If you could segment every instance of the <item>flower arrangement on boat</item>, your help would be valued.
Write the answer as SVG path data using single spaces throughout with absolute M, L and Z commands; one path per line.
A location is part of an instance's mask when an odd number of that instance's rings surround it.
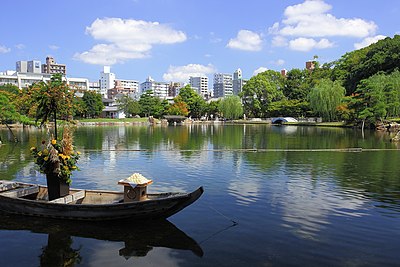
M 52 138 L 48 141 L 42 141 L 41 148 L 31 147 L 31 153 L 35 159 L 35 163 L 39 166 L 39 171 L 49 176 L 56 175 L 60 180 L 64 181 L 68 184 L 71 184 L 72 180 L 71 179 L 72 171 L 79 170 L 77 166 L 77 162 L 80 157 L 80 152 L 75 150 L 72 143 L 73 139 L 71 130 L 66 126 L 63 133 L 62 140 L 57 140 Z

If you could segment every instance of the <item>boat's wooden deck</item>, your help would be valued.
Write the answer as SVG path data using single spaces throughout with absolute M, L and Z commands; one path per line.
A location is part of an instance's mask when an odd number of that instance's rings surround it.
M 99 205 L 120 203 L 124 203 L 124 192 L 101 190 L 88 190 L 70 189 L 70 194 L 66 196 L 50 201 L 51 203 L 72 204 L 82 204 Z M 9 181 L 0 181 L 0 195 L 16 198 L 20 198 L 48 202 L 48 194 L 47 187 L 38 185 L 28 184 Z M 147 194 L 145 200 L 153 200 L 166 198 L 178 195 L 180 193 L 162 193 L 160 194 Z

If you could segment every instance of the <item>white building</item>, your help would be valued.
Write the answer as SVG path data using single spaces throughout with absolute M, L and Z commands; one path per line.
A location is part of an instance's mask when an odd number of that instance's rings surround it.
M 213 97 L 216 98 L 221 97 L 225 97 L 231 95 L 233 95 L 233 87 L 232 83 L 233 79 L 232 74 L 216 73 L 214 75 L 214 80 L 213 89 L 214 93 Z
M 52 74 L 34 73 L 24 73 L 7 71 L 6 73 L 0 73 L 0 85 L 4 85 L 9 84 L 14 85 L 21 89 L 29 87 L 35 83 L 43 81 L 47 82 L 50 81 Z M 81 90 L 89 90 L 89 83 L 88 79 L 84 78 L 63 77 L 63 79 L 72 89 Z
M 158 97 L 161 99 L 165 99 L 168 97 L 169 85 L 168 83 L 162 82 L 157 82 L 149 76 L 146 80 L 146 81 L 140 84 L 140 90 L 142 94 L 147 91 L 150 90 L 153 92 L 153 95 Z
M 40 74 L 41 72 L 41 62 L 39 61 L 34 60 L 30 61 L 17 61 L 16 64 L 16 72 L 23 73 L 33 73 Z
M 234 95 L 238 95 L 241 91 L 242 93 L 243 86 L 246 84 L 247 80 L 243 79 L 242 74 L 242 72 L 240 68 L 239 68 L 234 72 L 233 77 L 233 93 Z
M 192 75 L 189 79 L 190 86 L 197 91 L 197 93 L 203 97 L 203 98 L 208 97 L 209 94 L 208 89 L 208 77 L 205 76 L 201 77 L 192 77 Z
M 98 82 L 89 82 L 89 90 L 91 90 L 95 91 L 99 93 L 100 91 L 100 83 Z
M 101 94 L 103 98 L 107 98 L 108 90 L 114 88 L 115 84 L 115 74 L 110 72 L 110 66 L 105 66 L 104 65 L 103 70 L 100 74 L 100 81 L 99 79 L 100 85 L 100 94 Z
M 114 88 L 108 90 L 108 97 L 109 99 L 113 99 L 116 95 L 121 94 L 127 95 L 133 98 L 134 99 L 138 99 L 140 94 L 139 89 L 139 82 L 135 80 L 124 80 L 116 79 L 115 82 Z

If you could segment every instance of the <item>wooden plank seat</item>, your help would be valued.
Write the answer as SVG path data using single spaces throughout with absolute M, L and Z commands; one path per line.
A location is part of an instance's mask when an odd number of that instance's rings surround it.
M 1 195 L 9 197 L 18 198 L 34 194 L 39 192 L 39 186 L 35 185 L 31 186 L 23 187 L 16 188 L 3 192 L 0 193 Z
M 67 204 L 74 202 L 75 202 L 82 199 L 86 196 L 86 191 L 84 190 L 82 190 L 75 193 L 65 196 L 48 202 L 52 203 L 56 203 Z

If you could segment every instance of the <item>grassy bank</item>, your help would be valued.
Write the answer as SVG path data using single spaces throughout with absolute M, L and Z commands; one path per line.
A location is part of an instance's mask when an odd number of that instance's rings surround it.
M 128 118 L 120 119 L 102 118 L 97 118 L 93 119 L 79 119 L 78 121 L 81 123 L 143 123 L 148 121 L 148 118 Z

